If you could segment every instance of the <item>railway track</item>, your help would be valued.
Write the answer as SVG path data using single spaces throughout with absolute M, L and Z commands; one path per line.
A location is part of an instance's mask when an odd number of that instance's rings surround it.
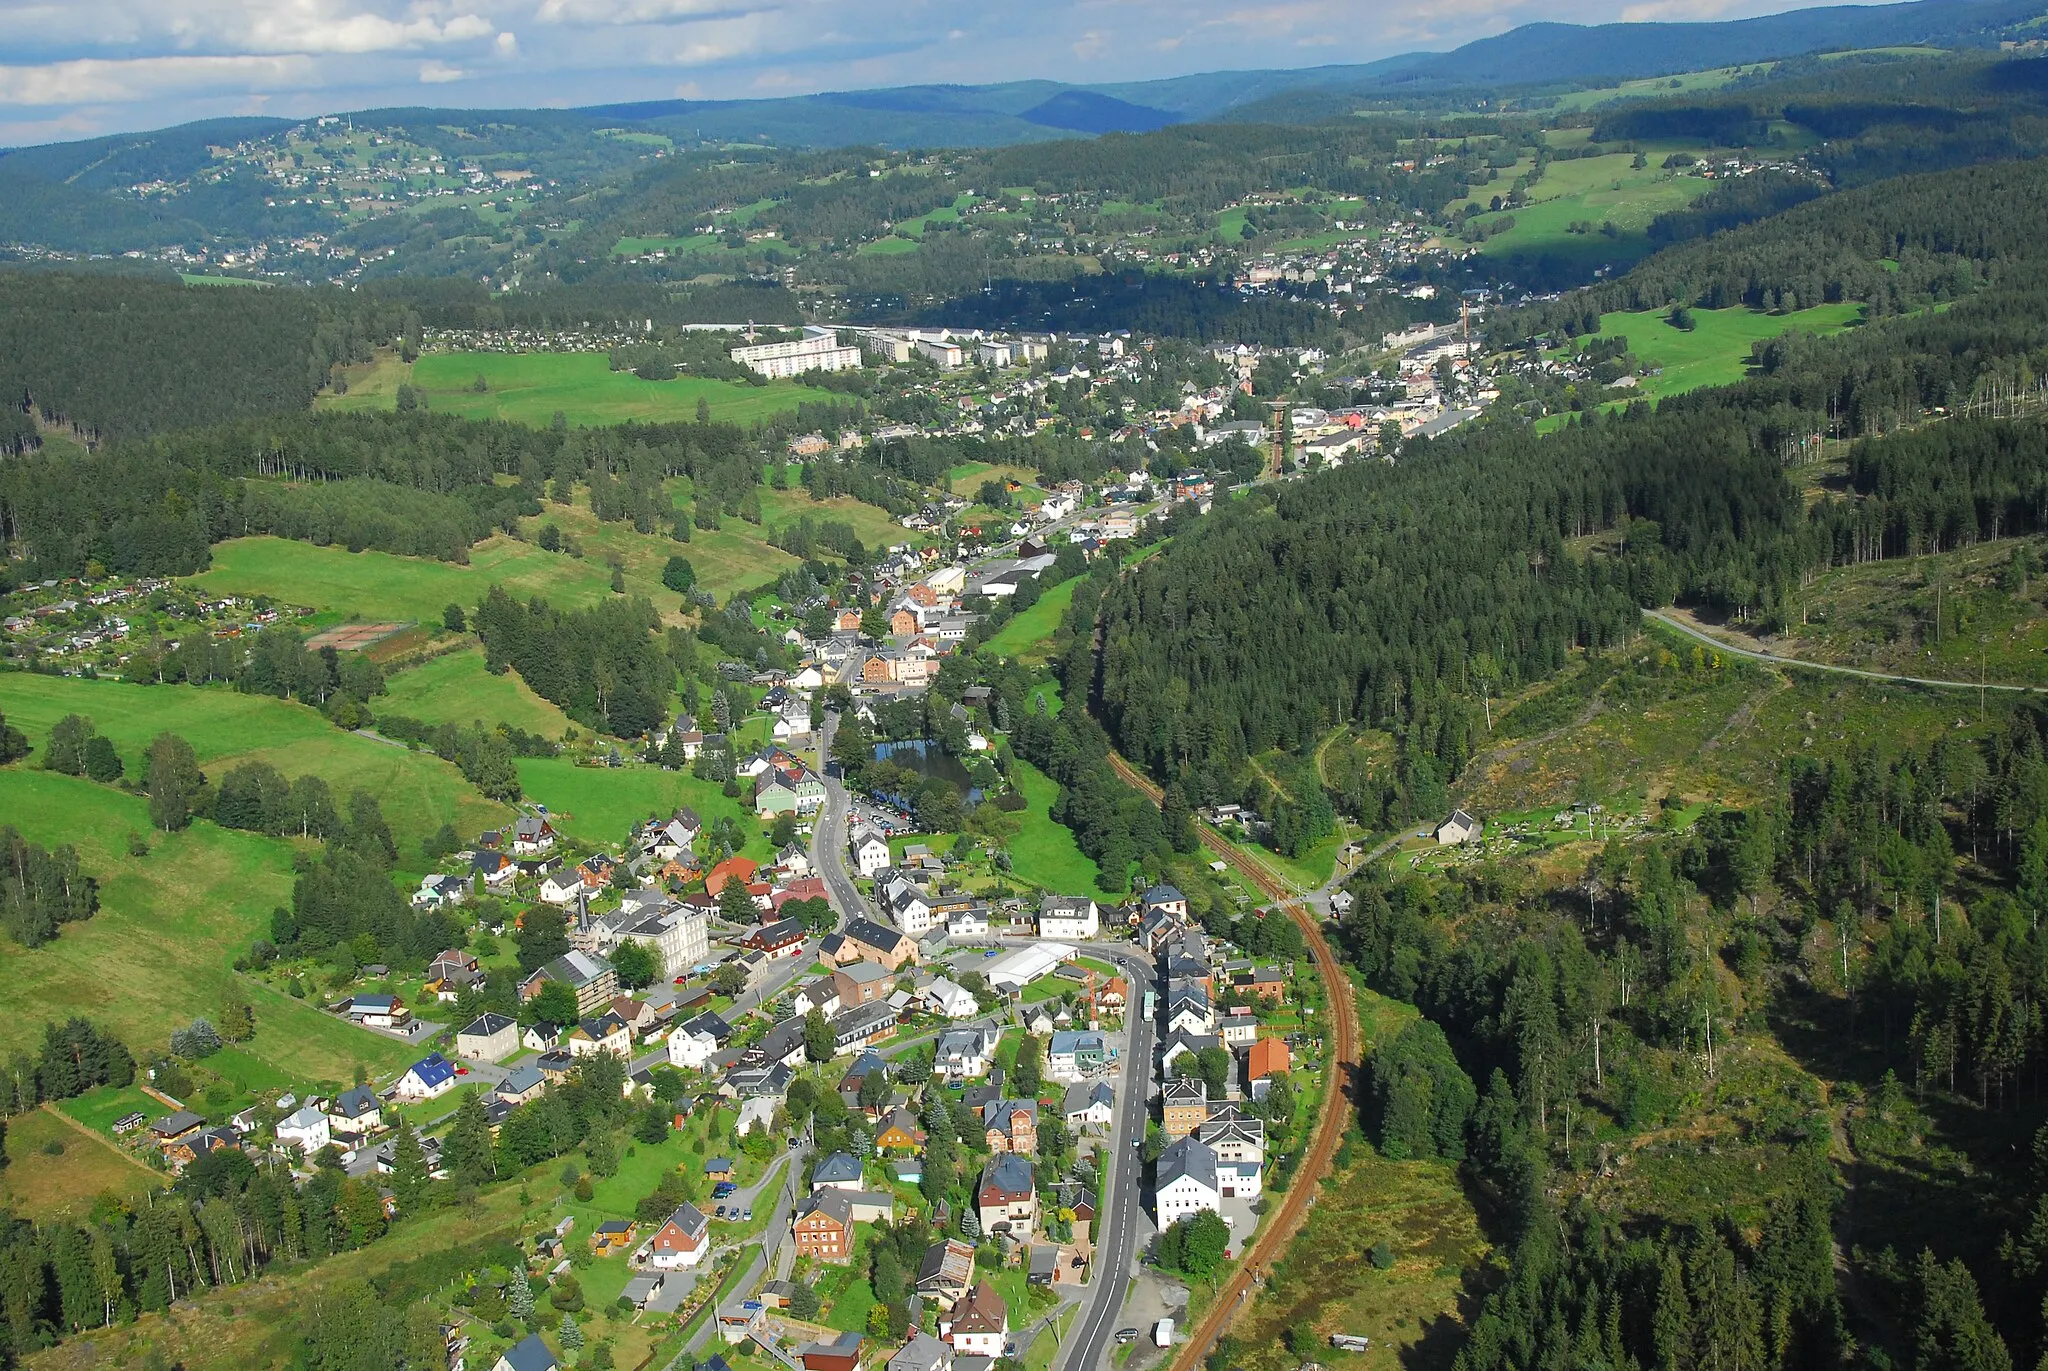
M 1269 1271 L 1301 1229 L 1322 1177 L 1327 1174 L 1344 1132 L 1351 1103 L 1342 1090 L 1360 1063 L 1360 1037 L 1353 998 L 1345 991 L 1349 983 L 1313 912 L 1279 878 L 1203 824 L 1197 828 L 1204 845 L 1260 892 L 1277 903 L 1298 925 L 1326 987 L 1335 1049 L 1332 1069 L 1310 1147 L 1277 1211 L 1268 1214 L 1252 1244 L 1206 1314 L 1166 1365 L 1166 1371 L 1194 1371 L 1251 1296 L 1254 1275 Z M 1157 803 L 1161 789 L 1114 751 L 1109 758 L 1112 767 L 1123 780 Z

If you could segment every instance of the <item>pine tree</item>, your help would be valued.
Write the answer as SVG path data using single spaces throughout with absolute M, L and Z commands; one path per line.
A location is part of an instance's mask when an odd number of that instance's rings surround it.
M 531 1318 L 535 1309 L 535 1299 L 523 1263 L 513 1265 L 511 1278 L 506 1291 L 507 1306 L 513 1317 L 523 1323 Z
M 393 1145 L 392 1189 L 400 1213 L 408 1215 L 415 1213 L 430 1184 L 430 1178 L 421 1141 L 409 1120 L 401 1119 Z
M 571 1315 L 565 1315 L 562 1320 L 559 1332 L 559 1339 L 564 1349 L 572 1353 L 580 1350 L 584 1345 L 585 1340 L 582 1330 Z

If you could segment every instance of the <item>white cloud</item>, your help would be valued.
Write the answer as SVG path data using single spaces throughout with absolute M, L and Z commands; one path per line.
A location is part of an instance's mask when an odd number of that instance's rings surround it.
M 225 88 L 238 92 L 287 89 L 310 83 L 317 66 L 309 56 L 288 56 L 168 56 L 126 60 L 78 59 L 35 66 L 0 66 L 0 104 L 54 106 L 95 103 L 123 103 L 168 96 L 212 92 Z
M 444 84 L 466 79 L 469 73 L 459 68 L 434 59 L 421 64 L 419 71 L 419 82 L 426 84 Z

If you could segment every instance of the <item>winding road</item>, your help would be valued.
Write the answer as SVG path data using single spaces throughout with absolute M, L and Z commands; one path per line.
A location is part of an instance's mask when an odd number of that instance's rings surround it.
M 1767 664 L 1845 676 L 1878 682 L 1913 685 L 1931 688 L 2033 694 L 2048 694 L 2048 686 L 2040 686 L 1963 681 L 1909 676 L 1818 662 L 1739 647 L 1717 638 L 1703 630 L 1659 610 L 1643 609 L 1642 616 L 1689 638 L 1732 656 Z

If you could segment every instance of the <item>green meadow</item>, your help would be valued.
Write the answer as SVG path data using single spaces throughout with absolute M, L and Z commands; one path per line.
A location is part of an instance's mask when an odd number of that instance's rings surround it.
M 514 671 L 493 675 L 486 670 L 482 650 L 472 647 L 450 653 L 387 677 L 387 694 L 374 702 L 375 712 L 398 714 L 435 723 L 466 724 L 479 721 L 490 727 L 500 722 L 556 740 L 570 724 L 560 708 L 536 695 Z
M 398 1070 L 416 1054 L 405 1046 L 348 1024 L 232 971 L 231 962 L 268 930 L 270 911 L 291 904 L 294 846 L 285 841 L 224 829 L 202 821 L 171 835 L 150 829 L 146 799 L 88 781 L 16 766 L 0 770 L 0 814 L 29 840 L 50 846 L 68 842 L 100 884 L 100 909 L 91 919 L 63 926 L 57 939 L 36 949 L 0 942 L 0 974 L 7 988 L 0 1000 L 25 1036 L 42 1023 L 84 1013 L 115 1032 L 138 1056 L 163 1049 L 169 1034 L 197 1017 L 214 1017 L 231 997 L 252 1004 L 257 1032 L 237 1053 L 300 1082 L 346 1082 L 359 1062 L 380 1073 Z M 144 834 L 151 850 L 142 858 L 127 854 L 129 833 Z
M 516 763 L 528 799 L 546 805 L 558 830 L 585 843 L 618 846 L 632 827 L 654 814 L 666 815 L 683 805 L 694 807 L 706 826 L 727 815 L 738 816 L 750 838 L 744 853 L 758 860 L 772 854 L 767 829 L 743 800 L 725 797 L 720 784 L 700 780 L 688 773 L 639 764 L 615 768 L 579 766 L 567 758 L 527 758 Z
M 1019 815 L 1023 822 L 1017 834 L 1007 845 L 1014 871 L 1020 878 L 1057 893 L 1076 893 L 1093 890 L 1110 895 L 1121 895 L 1122 882 L 1113 882 L 1108 888 L 1100 884 L 1101 873 L 1096 863 L 1080 851 L 1071 830 L 1051 819 L 1050 810 L 1059 793 L 1059 785 L 1022 759 L 1015 763 L 1014 777 L 1028 807 Z
M 447 603 L 474 607 L 494 583 L 521 597 L 542 594 L 558 604 L 588 604 L 609 594 L 609 570 L 600 559 L 577 559 L 500 535 L 472 547 L 468 566 L 372 551 L 355 552 L 264 536 L 228 540 L 213 547 L 211 568 L 190 581 L 199 588 L 223 594 L 268 595 L 285 603 L 338 613 L 345 619 L 404 619 L 438 624 Z
M 613 372 L 605 355 L 593 353 L 484 353 L 428 353 L 409 367 L 392 361 L 351 382 L 349 394 L 321 396 L 319 407 L 337 409 L 385 409 L 395 404 L 398 383 L 408 381 L 422 391 L 428 407 L 438 412 L 543 426 L 559 411 L 572 425 L 593 426 L 634 421 L 682 421 L 695 419 L 699 399 L 706 401 L 714 419 L 744 424 L 792 410 L 799 401 L 831 398 L 829 393 L 781 380 L 760 386 L 688 376 L 665 382 L 647 382 L 628 372 Z M 478 376 L 485 378 L 486 391 L 473 389 Z
M 1656 215 L 1684 207 L 1711 189 L 1712 183 L 1697 176 L 1680 176 L 1659 167 L 1661 156 L 1652 156 L 1646 169 L 1633 169 L 1631 153 L 1549 162 L 1543 178 L 1528 189 L 1532 202 L 1498 214 L 1481 215 L 1476 222 L 1489 225 L 1511 216 L 1515 226 L 1486 240 L 1479 249 L 1485 256 L 1516 260 L 1554 259 L 1579 265 L 1628 264 L 1654 250 L 1646 230 Z M 1519 162 L 1487 185 L 1476 188 L 1469 203 L 1483 208 L 1494 194 L 1505 194 L 1516 176 L 1529 169 Z M 1591 223 L 1593 232 L 1575 233 L 1569 228 L 1575 223 Z M 1602 223 L 1612 223 L 1617 233 L 1611 237 L 1599 231 Z
M 1643 375 L 1631 398 L 1655 400 L 1701 388 L 1733 384 L 1748 375 L 1752 344 L 1799 330 L 1823 336 L 1857 326 L 1863 317 L 1861 304 L 1840 302 L 1787 313 L 1735 308 L 1692 311 L 1693 329 L 1680 330 L 1663 311 L 1611 312 L 1602 315 L 1600 337 L 1625 336 L 1645 372 L 1657 369 L 1658 375 Z M 1566 421 L 1567 415 L 1555 414 L 1538 421 L 1538 431 L 1552 430 Z M 1624 399 L 1604 406 L 1612 411 L 1628 402 Z
M 1077 577 L 1054 587 L 1029 608 L 1011 618 L 984 644 L 991 652 L 1037 665 L 1047 660 L 1050 641 L 1070 605 L 1081 579 Z
M 473 833 L 503 818 L 504 810 L 481 797 L 450 765 L 433 756 L 340 730 L 311 707 L 265 696 L 242 695 L 224 687 L 156 686 L 12 673 L 0 675 L 0 711 L 39 747 L 57 721 L 72 712 L 86 716 L 116 745 L 131 778 L 139 774 L 146 745 L 161 732 L 172 731 L 187 739 L 212 780 L 238 761 L 266 761 L 289 778 L 312 772 L 326 780 L 340 800 L 359 787 L 375 794 L 403 847 L 451 821 L 459 832 Z

